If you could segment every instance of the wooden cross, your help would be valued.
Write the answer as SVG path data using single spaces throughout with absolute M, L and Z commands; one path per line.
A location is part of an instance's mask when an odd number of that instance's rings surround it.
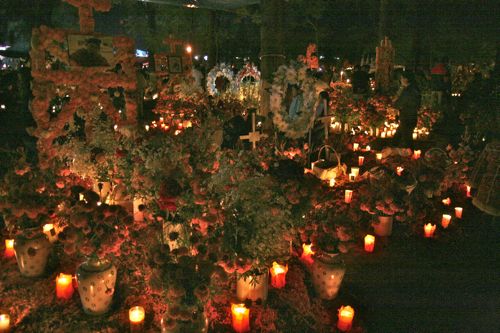
M 92 11 L 95 10 L 102 12 L 108 12 L 111 8 L 111 0 L 99 0 L 87 1 L 85 4 L 80 1 L 70 0 L 63 0 L 74 7 L 78 8 L 78 16 L 80 20 L 80 32 L 87 34 L 94 32 L 95 23 L 94 16 Z
M 255 113 L 252 113 L 252 131 L 247 135 L 240 136 L 241 141 L 242 140 L 247 140 L 252 143 L 252 149 L 256 149 L 256 143 L 262 138 L 266 138 L 268 134 L 260 134 L 262 133 L 256 131 L 256 117 Z

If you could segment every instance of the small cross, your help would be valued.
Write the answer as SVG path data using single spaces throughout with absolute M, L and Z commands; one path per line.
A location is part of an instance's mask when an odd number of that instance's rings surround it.
M 255 113 L 252 113 L 252 132 L 251 132 L 247 135 L 240 136 L 241 141 L 242 140 L 247 140 L 252 143 L 252 149 L 256 149 L 256 143 L 262 138 L 266 138 L 268 134 L 260 134 L 262 133 L 256 131 L 256 117 Z
M 93 10 L 105 12 L 109 11 L 111 8 L 111 0 L 101 0 L 87 1 L 85 4 L 80 1 L 70 0 L 63 0 L 73 6 L 78 8 L 80 28 L 80 32 L 85 33 L 90 33 L 94 32 L 95 22 L 93 15 Z

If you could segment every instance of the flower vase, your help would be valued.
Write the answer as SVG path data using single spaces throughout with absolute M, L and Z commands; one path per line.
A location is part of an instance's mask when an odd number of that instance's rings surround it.
M 109 260 L 89 259 L 78 267 L 76 275 L 78 284 L 78 290 L 85 313 L 93 315 L 101 315 L 106 313 L 110 308 L 115 290 L 117 269 Z
M 328 300 L 334 299 L 337 295 L 343 279 L 346 270 L 344 262 L 340 258 L 339 253 L 332 253 L 320 252 L 315 257 L 310 271 L 312 276 L 312 281 L 315 289 L 318 295 L 321 299 Z
M 240 276 L 237 281 L 237 297 L 240 301 L 244 301 L 248 299 L 255 301 L 259 300 L 264 301 L 267 299 L 268 291 L 268 276 L 267 272 L 259 275 L 244 276 Z
M 378 216 L 378 223 L 372 223 L 373 229 L 374 227 L 374 231 L 377 236 L 390 236 L 392 233 L 393 220 L 393 216 Z
M 161 333 L 180 333 L 191 332 L 204 333 L 208 332 L 208 319 L 205 314 L 204 311 L 194 310 L 190 321 L 186 321 L 176 320 L 172 318 L 169 318 L 168 313 L 165 314 L 160 323 L 161 325 Z
M 15 254 L 20 272 L 23 276 L 30 277 L 39 277 L 44 273 L 52 246 L 47 237 L 39 228 L 26 229 L 22 234 L 21 234 L 15 238 L 14 245 Z

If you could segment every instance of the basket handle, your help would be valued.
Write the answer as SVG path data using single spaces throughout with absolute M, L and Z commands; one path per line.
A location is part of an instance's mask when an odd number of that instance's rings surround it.
M 334 148 L 329 145 L 323 145 L 320 149 L 318 153 L 318 157 L 317 160 L 319 160 L 322 152 L 324 149 L 329 148 L 335 155 L 337 159 L 338 165 L 340 167 L 341 167 L 341 163 L 339 154 L 338 154 Z

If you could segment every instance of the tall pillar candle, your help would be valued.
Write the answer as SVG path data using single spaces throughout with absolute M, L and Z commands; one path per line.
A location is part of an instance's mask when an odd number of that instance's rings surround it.
M 5 242 L 5 257 L 9 258 L 14 256 L 15 255 L 14 246 L 14 239 L 6 239 Z
M 62 299 L 69 299 L 73 296 L 74 290 L 72 280 L 72 276 L 73 275 L 60 273 L 57 277 L 56 280 L 56 294 L 57 298 Z
M 372 235 L 369 234 L 365 236 L 364 241 L 364 248 L 366 252 L 370 252 L 370 253 L 374 251 L 375 239 L 376 238 Z
M 451 220 L 451 215 L 445 214 L 443 214 L 442 217 L 441 223 L 442 227 L 446 229 L 449 225 Z
M 338 312 L 338 320 L 337 327 L 340 331 L 345 332 L 350 331 L 352 327 L 352 323 L 354 316 L 355 312 L 353 308 L 350 306 L 341 306 Z
M 235 332 L 239 333 L 250 332 L 250 325 L 249 316 L 250 310 L 243 304 L 231 304 L 232 322 L 232 326 Z

